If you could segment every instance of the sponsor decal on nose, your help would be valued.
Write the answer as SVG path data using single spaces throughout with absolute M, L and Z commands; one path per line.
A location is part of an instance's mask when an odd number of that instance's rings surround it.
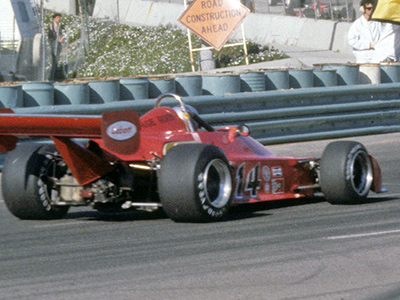
M 131 138 L 137 133 L 137 129 L 135 125 L 133 123 L 126 121 L 118 121 L 108 126 L 107 131 L 107 135 L 111 138 L 115 140 L 121 141 L 126 140 Z

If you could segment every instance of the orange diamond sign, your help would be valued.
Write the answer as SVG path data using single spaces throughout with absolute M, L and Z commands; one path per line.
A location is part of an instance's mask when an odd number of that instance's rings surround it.
M 178 21 L 188 28 L 202 39 L 215 48 L 215 49 L 220 50 L 234 31 L 242 22 L 249 12 L 249 9 L 243 5 L 237 0 L 194 0 L 178 19 Z

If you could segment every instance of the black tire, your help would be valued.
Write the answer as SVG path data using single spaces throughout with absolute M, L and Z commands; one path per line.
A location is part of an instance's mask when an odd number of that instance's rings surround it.
M 2 173 L 2 190 L 5 203 L 10 212 L 15 216 L 21 219 L 32 219 L 36 220 L 53 219 L 58 219 L 63 217 L 68 213 L 69 206 L 56 206 L 52 205 L 50 199 L 53 189 L 53 181 L 49 175 L 51 171 L 53 176 L 60 177 L 66 173 L 66 165 L 52 159 L 56 149 L 54 145 L 22 144 L 6 155 Z
M 177 222 L 206 222 L 215 221 L 225 216 L 230 206 L 232 195 L 232 176 L 228 161 L 222 150 L 215 146 L 203 144 L 194 143 L 178 145 L 170 149 L 161 162 L 161 166 L 158 172 L 158 189 L 161 202 L 164 210 L 168 217 Z
M 361 203 L 365 201 L 372 185 L 373 177 L 371 160 L 368 155 L 366 148 L 361 144 L 357 142 L 347 141 L 337 141 L 329 144 L 325 149 L 321 158 L 320 171 L 320 179 L 321 189 L 327 201 L 333 204 L 352 204 Z

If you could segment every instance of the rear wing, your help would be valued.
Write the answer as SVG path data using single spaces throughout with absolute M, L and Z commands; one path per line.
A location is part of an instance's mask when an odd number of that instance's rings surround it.
M 71 139 L 75 138 L 102 139 L 108 147 L 117 149 L 123 151 L 115 146 L 127 137 L 135 139 L 137 135 L 136 128 L 140 128 L 140 123 L 138 114 L 134 111 L 109 112 L 105 113 L 101 116 L 63 115 L 42 115 L 14 114 L 10 109 L 2 113 L 0 111 L 0 152 L 7 152 L 13 150 L 16 146 L 19 137 L 23 136 L 36 137 L 47 137 L 52 140 L 76 179 L 80 184 L 85 185 L 113 171 L 113 167 L 106 161 L 88 149 L 80 146 Z M 127 130 L 132 130 L 134 126 L 135 131 L 127 134 Z M 129 123 L 131 127 L 121 126 Z M 132 119 L 126 120 L 127 116 Z
M 0 113 L 0 151 L 5 152 L 10 151 L 15 148 L 19 136 L 42 137 L 50 137 L 55 136 L 60 137 L 83 138 L 101 138 L 101 130 L 102 118 L 98 116 L 61 115 L 41 115 L 15 114 L 8 111 L 5 113 Z

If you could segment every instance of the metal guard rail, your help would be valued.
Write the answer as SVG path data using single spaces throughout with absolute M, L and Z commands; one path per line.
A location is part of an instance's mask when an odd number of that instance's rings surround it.
M 373 134 L 387 133 L 400 131 L 400 83 L 388 83 L 390 84 L 344 86 L 327 87 L 231 94 L 222 96 L 206 96 L 184 97 L 184 102 L 196 108 L 204 119 L 214 126 L 219 126 L 245 123 L 251 128 L 252 136 L 264 144 L 284 143 Z M 47 106 L 15 109 L 16 113 L 86 114 L 99 114 L 106 111 L 125 109 L 133 109 L 142 114 L 154 107 L 156 100 L 152 99 L 143 100 L 121 101 L 103 104 L 71 105 Z M 175 106 L 177 102 L 167 99 L 163 105 Z

